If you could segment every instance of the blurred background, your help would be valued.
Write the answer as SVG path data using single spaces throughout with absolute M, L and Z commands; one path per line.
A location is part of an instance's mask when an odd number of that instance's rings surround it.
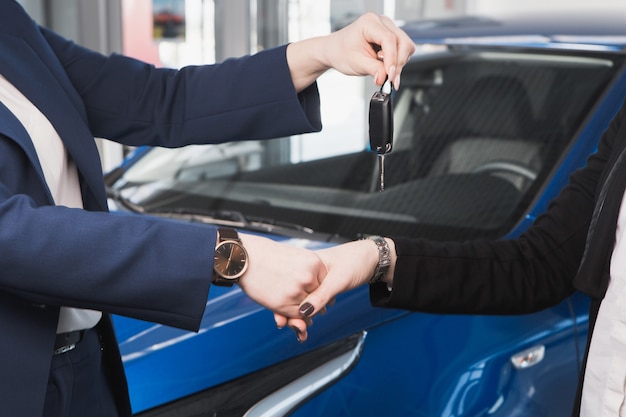
M 114 52 L 123 53 L 163 67 L 177 68 L 181 66 L 219 62 L 229 57 L 255 53 L 261 50 L 312 36 L 323 35 L 342 28 L 367 10 L 387 15 L 398 22 L 467 15 L 502 15 L 535 12 L 564 12 L 585 10 L 596 12 L 608 10 L 624 15 L 626 24 L 626 0 L 526 0 L 522 2 L 495 0 L 88 0 L 18 0 L 36 21 L 81 44 L 106 54 Z M 322 157 L 331 148 L 336 155 L 338 146 L 345 152 L 361 149 L 366 138 L 366 106 L 375 87 L 371 79 L 345 77 L 330 71 L 319 80 L 322 103 L 323 133 L 292 137 L 287 156 L 294 162 Z M 119 164 L 128 150 L 107 141 L 98 140 L 105 172 Z M 345 137 L 357 142 L 330 140 L 331 137 Z M 348 104 L 345 97 L 350 97 Z

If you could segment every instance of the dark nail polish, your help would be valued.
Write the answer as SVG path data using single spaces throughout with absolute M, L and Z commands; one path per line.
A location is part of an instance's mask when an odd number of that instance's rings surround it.
M 293 331 L 295 332 L 297 339 L 298 342 L 301 343 L 302 343 L 301 336 L 302 332 L 301 331 L 298 327 L 292 326 L 290 326 Z
M 307 302 L 301 306 L 299 312 L 300 310 L 301 315 L 308 317 L 314 312 L 314 306 Z

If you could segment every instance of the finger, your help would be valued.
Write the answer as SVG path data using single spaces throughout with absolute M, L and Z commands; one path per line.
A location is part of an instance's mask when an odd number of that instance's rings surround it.
M 366 73 L 371 75 L 374 77 L 374 81 L 376 85 L 382 85 L 388 78 L 387 70 L 385 66 L 385 54 L 381 47 L 377 44 L 371 42 L 371 57 L 374 58 L 366 63 L 367 68 Z
M 335 298 L 334 293 L 331 291 L 329 283 L 333 281 L 328 279 L 322 283 L 318 289 L 307 296 L 300 305 L 299 311 L 302 317 L 311 317 L 325 310 L 327 304 Z
M 381 67 L 375 70 L 374 81 L 376 85 L 381 85 L 389 78 L 386 76 L 386 71 L 384 68 L 384 54 L 380 45 L 372 43 L 371 45 L 375 54 L 376 60 L 381 63 L 377 66 Z
M 303 343 L 308 339 L 307 325 L 304 319 L 288 319 L 288 326 L 293 330 L 296 335 L 298 342 Z
M 313 279 L 307 281 L 307 282 L 303 287 L 304 292 L 306 293 L 305 296 L 314 291 L 319 287 L 324 280 L 328 272 L 326 265 L 316 252 L 312 252 L 316 258 L 316 263 L 313 268 Z M 301 301 L 301 299 L 297 301 Z
M 274 318 L 277 328 L 280 329 L 284 328 L 287 324 L 288 320 L 287 317 L 277 313 L 274 313 Z
M 394 23 L 384 16 L 380 16 L 379 20 L 381 24 L 377 29 L 379 29 L 376 33 L 377 40 L 376 42 L 380 47 L 380 51 L 377 51 L 377 57 L 378 59 L 382 58 L 386 74 L 392 82 L 396 76 L 397 52 L 397 37 L 392 28 Z M 389 25 L 391 22 L 391 28 Z
M 400 82 L 400 75 L 403 68 L 415 51 L 415 45 L 408 35 L 389 18 L 385 16 L 381 16 L 381 20 L 383 24 L 388 30 L 394 34 L 395 38 L 395 45 L 393 50 L 396 52 L 395 59 L 392 63 L 386 62 L 386 67 L 395 66 L 395 73 L 393 76 L 389 73 L 389 77 L 392 81 L 396 89 L 398 89 Z

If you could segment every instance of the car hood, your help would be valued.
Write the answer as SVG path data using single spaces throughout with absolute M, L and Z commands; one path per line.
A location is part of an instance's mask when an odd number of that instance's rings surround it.
M 407 23 L 402 27 L 417 44 L 442 44 L 452 45 L 456 44 L 540 46 L 560 48 L 566 48 L 622 50 L 626 48 L 626 22 L 623 13 L 590 12 L 583 15 L 579 14 L 564 16 L 561 12 L 558 16 L 549 14 L 505 16 L 500 17 L 466 16 L 450 19 L 432 19 Z

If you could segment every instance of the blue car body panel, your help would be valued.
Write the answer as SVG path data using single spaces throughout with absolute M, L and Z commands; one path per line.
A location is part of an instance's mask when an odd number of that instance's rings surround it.
M 366 346 L 359 364 L 332 388 L 298 410 L 294 416 L 315 416 L 320 407 L 317 401 L 329 404 L 321 409 L 335 409 L 333 415 L 350 416 L 377 415 L 410 416 L 462 416 L 487 415 L 510 416 L 512 410 L 522 405 L 533 412 L 519 415 L 552 416 L 571 408 L 577 379 L 575 365 L 577 352 L 571 341 L 586 334 L 574 334 L 568 302 L 534 316 L 502 317 L 410 314 L 388 324 L 368 331 Z M 516 371 L 509 362 L 510 355 L 538 344 L 546 345 L 546 355 L 552 358 L 550 365 L 533 367 L 523 372 Z M 550 389 L 551 397 L 542 396 L 541 384 L 548 385 L 554 381 L 568 381 L 556 390 L 560 395 L 555 399 L 555 388 Z M 363 403 L 352 399 L 361 396 L 378 397 L 382 387 L 392 386 L 378 402 Z M 409 335 L 405 331 L 408 327 L 412 330 Z
M 141 412 L 166 404 L 298 356 L 360 332 L 365 332 L 363 349 L 355 365 L 330 387 L 313 396 L 297 408 L 292 415 L 302 417 L 324 415 L 349 416 L 542 416 L 568 415 L 572 405 L 588 329 L 588 299 L 577 293 L 559 305 L 534 314 L 508 317 L 492 316 L 436 315 L 370 307 L 367 287 L 341 295 L 325 316 L 316 319 L 309 341 L 301 345 L 289 329 L 275 329 L 271 313 L 253 302 L 240 289 L 213 287 L 211 291 L 200 331 L 195 333 L 116 316 L 114 320 L 129 382 L 133 411 Z M 576 138 L 523 218 L 506 236 L 517 237 L 541 214 L 566 183 L 570 174 L 584 165 L 587 157 L 597 147 L 597 141 L 626 96 L 626 75 L 622 71 L 577 133 Z M 407 27 L 407 32 L 419 42 L 450 42 L 449 38 L 529 34 L 534 26 L 522 22 L 518 28 L 501 29 L 490 20 L 459 19 L 455 22 L 423 22 Z M 527 369 L 516 369 L 511 362 L 511 356 L 537 346 L 545 346 L 545 360 Z M 292 239 L 266 234 L 276 240 L 313 249 L 325 247 L 331 243 Z M 537 29 L 548 41 L 543 44 L 563 43 L 562 32 L 552 24 L 552 33 Z M 626 43 L 614 38 L 612 42 L 596 43 L 599 48 L 622 49 Z M 125 164 L 132 165 L 146 151 L 139 151 Z M 624 35 L 624 31 L 614 31 L 606 24 L 606 35 Z M 582 36 L 587 35 L 576 22 L 571 30 Z M 538 45 L 527 41 L 528 46 Z

